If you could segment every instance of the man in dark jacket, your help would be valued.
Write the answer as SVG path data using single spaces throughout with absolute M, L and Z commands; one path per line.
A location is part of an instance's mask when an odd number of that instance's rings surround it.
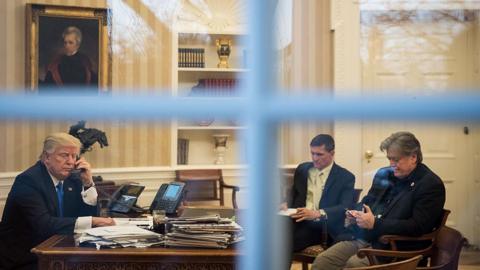
M 342 269 L 346 267 L 353 267 L 369 265 L 367 258 L 361 259 L 356 256 L 358 249 L 369 246 L 384 249 L 389 247 L 377 242 L 380 236 L 390 234 L 409 236 L 416 236 L 433 231 L 441 221 L 445 198 L 445 188 L 441 179 L 426 166 L 422 162 L 422 154 L 420 144 L 413 134 L 408 132 L 396 132 L 381 143 L 380 149 L 387 152 L 387 157 L 390 162 L 390 167 L 380 169 L 376 174 L 369 192 L 355 210 L 347 210 L 345 222 L 351 233 L 345 235 L 345 241 L 339 242 L 322 253 L 314 260 L 313 269 Z M 398 249 L 409 250 L 421 249 L 425 247 L 422 243 L 418 244 L 406 243 L 407 245 L 399 245 Z
M 37 269 L 35 256 L 29 250 L 55 234 L 72 234 L 76 231 L 98 226 L 114 225 L 114 221 L 110 218 L 92 217 L 96 212 L 97 194 L 91 174 L 90 164 L 83 158 L 77 159 L 81 143 L 77 138 L 65 133 L 55 133 L 45 139 L 40 161 L 16 177 L 6 202 L 0 227 L 0 269 Z M 72 176 L 71 171 L 76 168 L 80 170 L 80 175 Z
M 353 197 L 355 177 L 352 173 L 334 163 L 334 150 L 335 146 L 333 138 L 329 135 L 325 134 L 320 134 L 313 138 L 310 144 L 310 148 L 312 157 L 312 162 L 301 163 L 295 170 L 293 186 L 288 204 L 281 207 L 284 209 L 288 207 L 297 209 L 296 213 L 292 214 L 291 218 L 295 221 L 293 227 L 293 251 L 301 250 L 309 246 L 320 243 L 321 239 L 322 229 L 320 219 L 326 219 L 329 236 L 335 238 L 337 234 L 343 231 L 344 217 L 344 209 L 352 206 L 353 202 Z

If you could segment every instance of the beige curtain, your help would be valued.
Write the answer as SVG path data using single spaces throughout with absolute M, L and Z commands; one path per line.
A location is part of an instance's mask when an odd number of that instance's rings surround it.
M 333 82 L 333 50 L 332 45 L 333 35 L 330 31 L 330 0 L 304 0 L 292 2 L 291 17 L 285 15 L 279 19 L 279 32 L 282 33 L 283 28 L 289 28 L 288 23 L 291 27 L 291 37 L 279 37 L 281 45 L 278 52 L 279 73 L 278 77 L 280 86 L 286 93 L 293 94 L 319 92 L 326 94 L 332 94 L 331 89 Z M 280 129 L 281 142 L 280 147 L 281 164 L 297 164 L 303 161 L 310 160 L 309 149 L 310 140 L 319 133 L 333 134 L 333 127 L 331 122 L 311 121 L 313 122 L 304 122 L 284 123 Z

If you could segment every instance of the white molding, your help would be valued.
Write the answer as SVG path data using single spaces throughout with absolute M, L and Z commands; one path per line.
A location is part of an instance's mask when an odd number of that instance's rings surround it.
M 186 67 L 188 68 L 178 68 L 178 71 L 181 72 L 196 72 L 215 73 L 242 73 L 250 71 L 248 70 L 250 69 L 240 68 L 190 68 Z
M 0 172 L 0 186 L 2 186 L 3 182 L 3 180 L 5 180 L 9 179 L 14 178 L 19 174 L 22 172 Z
M 167 166 L 152 166 L 148 167 L 132 167 L 112 168 L 102 168 L 92 169 L 93 174 L 98 173 L 108 173 L 135 172 L 154 172 L 167 171 L 171 171 L 173 167 Z
M 247 165 L 236 164 L 232 164 L 228 165 L 229 164 L 220 165 L 216 165 L 213 164 L 209 165 L 178 165 L 173 167 L 173 170 L 179 170 L 198 169 L 221 169 L 225 171 L 226 170 L 243 170 L 247 169 Z
M 295 169 L 299 164 L 282 164 L 284 165 L 280 166 L 280 168 L 285 169 L 293 169 L 291 168 Z
M 178 126 L 177 130 L 243 130 L 247 128 L 244 126 L 218 126 L 213 125 L 209 126 Z

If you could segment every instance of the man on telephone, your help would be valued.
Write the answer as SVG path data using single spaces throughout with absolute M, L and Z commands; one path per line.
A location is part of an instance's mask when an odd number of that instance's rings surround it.
M 53 133 L 44 140 L 43 150 L 37 163 L 16 177 L 6 202 L 0 227 L 0 269 L 37 269 L 36 256 L 29 250 L 55 234 L 69 234 L 93 227 L 115 225 L 113 219 L 109 218 L 95 217 L 97 210 L 97 193 L 93 182 L 90 165 L 83 157 L 78 160 L 81 144 L 78 139 L 66 133 Z M 71 175 L 74 169 L 79 170 L 79 175 Z

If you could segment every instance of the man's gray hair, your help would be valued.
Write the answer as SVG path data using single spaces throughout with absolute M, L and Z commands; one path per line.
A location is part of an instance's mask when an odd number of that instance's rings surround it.
M 58 147 L 63 146 L 74 146 L 80 149 L 82 144 L 81 143 L 77 138 L 67 133 L 53 133 L 46 137 L 43 144 L 43 149 L 41 154 L 40 155 L 40 160 L 41 158 L 42 160 L 46 153 L 50 154 L 54 152 Z
M 421 163 L 423 159 L 420 143 L 417 139 L 413 134 L 409 132 L 402 131 L 394 133 L 387 138 L 381 143 L 380 148 L 381 151 L 387 151 L 392 148 L 397 149 L 401 152 L 401 154 L 405 156 L 409 156 L 416 155 L 417 157 L 417 164 Z
M 65 39 L 65 35 L 66 36 L 70 34 L 74 34 L 76 38 L 75 39 L 77 43 L 77 44 L 79 47 L 82 41 L 82 33 L 80 29 L 74 26 L 69 26 L 64 30 L 62 34 L 62 38 Z

